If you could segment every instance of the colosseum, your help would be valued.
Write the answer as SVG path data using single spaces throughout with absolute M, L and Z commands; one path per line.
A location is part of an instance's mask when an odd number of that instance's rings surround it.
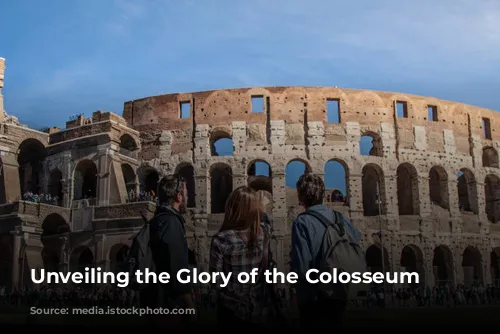
M 273 250 L 280 270 L 287 272 L 292 218 L 300 211 L 293 188 L 286 184 L 287 166 L 292 163 L 304 164 L 303 170 L 325 176 L 331 163 L 340 166 L 345 176 L 345 193 L 336 189 L 327 189 L 326 205 L 342 212 L 360 229 L 368 264 L 373 269 L 418 271 L 423 284 L 433 285 L 448 282 L 459 284 L 492 284 L 500 282 L 500 206 L 500 173 L 498 157 L 500 138 L 494 130 L 500 119 L 496 112 L 469 105 L 407 94 L 325 87 L 261 87 L 161 95 L 125 102 L 122 115 L 98 110 L 87 118 L 80 114 L 67 121 L 65 129 L 55 127 L 35 130 L 21 124 L 16 117 L 7 115 L 3 108 L 3 98 L 0 93 L 0 283 L 15 288 L 32 284 L 28 274 L 32 268 L 71 271 L 87 266 L 98 266 L 107 270 L 120 270 L 131 237 L 144 222 L 141 214 L 151 218 L 155 210 L 154 190 L 160 177 L 177 172 L 187 178 L 190 197 L 186 228 L 192 261 L 202 268 L 207 266 L 211 237 L 221 224 L 226 197 L 233 188 L 247 184 L 269 197 L 268 212 L 273 222 Z M 216 141 L 229 141 L 229 152 L 216 152 Z M 0 90 L 3 86 L 5 60 L 0 58 Z M 371 148 L 364 153 L 360 144 L 368 138 Z

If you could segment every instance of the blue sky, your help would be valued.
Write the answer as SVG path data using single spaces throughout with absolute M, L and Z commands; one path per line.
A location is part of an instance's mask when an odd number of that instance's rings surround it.
M 500 1 L 494 0 L 381 0 L 377 1 L 293 0 L 282 1 L 188 0 L 143 1 L 121 0 L 55 0 L 39 1 L 17 0 L 0 3 L 2 37 L 0 44 L 0 57 L 6 58 L 7 66 L 4 91 L 6 112 L 19 117 L 21 121 L 36 126 L 62 125 L 71 115 L 82 113 L 88 115 L 99 109 L 121 113 L 125 101 L 158 94 L 247 86 L 302 85 L 373 89 L 427 95 L 500 110 Z

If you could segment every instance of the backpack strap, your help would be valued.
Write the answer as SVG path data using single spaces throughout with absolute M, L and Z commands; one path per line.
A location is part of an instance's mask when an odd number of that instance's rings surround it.
M 333 222 L 327 218 L 322 214 L 316 211 L 310 210 L 308 210 L 303 213 L 304 214 L 310 215 L 316 218 L 325 228 L 326 229 L 330 226 L 331 226 L 336 230 L 340 237 L 344 236 L 345 233 L 345 229 L 342 215 L 338 212 L 333 210 L 332 211 L 334 215 L 334 220 Z
M 183 219 L 181 215 L 169 209 L 168 210 L 154 215 L 149 221 L 146 221 L 146 224 L 149 224 L 154 220 L 164 216 L 175 216 L 179 221 L 183 229 L 185 228 Z M 161 239 L 166 232 L 166 228 L 167 224 L 163 224 L 160 228 L 160 229 L 156 234 L 157 239 Z M 151 229 L 149 229 L 150 235 L 151 240 L 155 240 L 155 239 L 151 237 L 153 233 L 152 233 Z M 143 217 L 144 219 L 144 214 Z

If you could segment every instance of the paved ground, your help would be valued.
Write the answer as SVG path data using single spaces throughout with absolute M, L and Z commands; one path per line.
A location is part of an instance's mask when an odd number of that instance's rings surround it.
M 377 309 L 373 310 L 359 309 L 349 311 L 346 315 L 346 327 L 351 331 L 395 330 L 399 331 L 416 330 L 420 332 L 430 332 L 441 331 L 445 333 L 457 330 L 473 329 L 482 330 L 500 328 L 500 306 L 477 306 L 471 307 L 463 306 L 461 307 L 439 307 L 395 309 Z M 24 326 L 31 325 L 40 328 L 46 326 L 72 326 L 94 328 L 114 328 L 119 327 L 126 328 L 147 326 L 147 317 L 124 315 L 80 315 L 64 316 L 50 315 L 28 316 L 29 309 L 8 309 L 2 308 L 0 312 L 0 323 L 2 327 L 6 325 Z M 199 324 L 195 329 L 201 329 L 206 332 L 215 327 L 215 312 L 201 312 Z M 291 323 L 293 328 L 297 328 L 296 315 L 291 315 Z

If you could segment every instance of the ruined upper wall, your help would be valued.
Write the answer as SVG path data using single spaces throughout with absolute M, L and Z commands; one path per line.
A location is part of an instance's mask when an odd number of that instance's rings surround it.
M 249 124 L 267 124 L 274 120 L 285 120 L 287 124 L 304 124 L 308 122 L 324 122 L 326 141 L 346 141 L 344 127 L 345 123 L 358 122 L 363 133 L 383 123 L 393 123 L 397 131 L 400 148 L 416 149 L 415 144 L 418 140 L 418 127 L 426 127 L 427 141 L 432 144 L 430 149 L 437 152 L 444 151 L 446 132 L 451 131 L 454 135 L 457 154 L 466 155 L 470 153 L 470 138 L 477 136 L 483 139 L 482 118 L 490 119 L 491 141 L 500 141 L 500 135 L 494 130 L 500 119 L 500 115 L 490 110 L 465 104 L 409 94 L 323 87 L 264 87 L 262 88 L 244 88 L 155 96 L 127 102 L 124 105 L 123 117 L 134 129 L 143 132 L 143 141 L 155 141 L 155 132 L 158 136 L 162 130 L 174 130 L 174 140 L 173 147 L 178 147 L 177 151 L 184 151 L 191 148 L 193 129 L 196 125 L 205 124 L 214 126 L 227 125 L 233 121 L 243 121 Z M 327 122 L 327 100 L 339 100 L 340 124 Z M 264 113 L 252 113 L 252 96 L 262 96 L 264 103 Z M 396 117 L 396 101 L 406 103 L 407 118 Z M 181 105 L 184 101 L 190 103 L 190 113 L 188 118 L 181 118 Z M 437 121 L 428 120 L 428 106 L 434 106 L 437 113 Z M 488 145 L 488 138 L 483 145 Z
M 109 133 L 113 132 L 113 128 L 118 126 L 126 130 L 128 128 L 126 120 L 120 116 L 114 113 L 101 111 L 100 110 L 93 113 L 91 117 L 86 118 L 82 115 L 79 115 L 65 123 L 67 128 L 63 130 L 52 131 L 49 128 L 50 138 L 50 144 L 53 145 L 64 142 L 80 138 L 85 137 Z M 123 131 L 118 130 L 118 134 Z

